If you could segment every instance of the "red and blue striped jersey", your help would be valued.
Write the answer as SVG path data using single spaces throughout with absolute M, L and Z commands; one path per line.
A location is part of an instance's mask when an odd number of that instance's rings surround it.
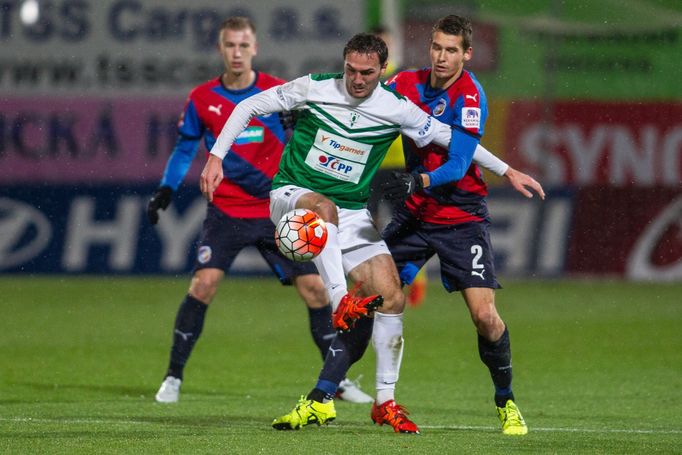
M 229 216 L 239 218 L 269 218 L 269 195 L 273 178 L 277 171 L 286 140 L 285 132 L 278 113 L 252 118 L 246 129 L 240 134 L 223 161 L 224 178 L 214 194 L 213 204 Z M 195 87 L 190 93 L 178 124 L 179 138 L 166 169 L 162 182 L 175 190 L 184 177 L 203 137 L 207 151 L 211 149 L 229 116 L 239 102 L 274 86 L 282 85 L 285 81 L 262 72 L 256 72 L 255 82 L 245 89 L 231 90 L 224 87 L 220 77 Z
M 399 72 L 389 80 L 388 84 L 416 104 L 427 113 L 465 134 L 481 139 L 488 113 L 486 96 L 480 84 L 471 72 L 464 70 L 458 79 L 445 90 L 432 88 L 430 84 L 430 68 Z M 479 222 L 488 219 L 488 209 L 484 198 L 487 194 L 487 186 L 477 165 L 472 163 L 463 178 L 458 181 L 438 186 L 410 196 L 406 202 L 408 209 L 417 217 L 423 221 L 440 224 L 458 224 L 468 222 Z M 403 135 L 403 145 L 407 171 L 431 172 L 446 162 L 448 157 L 448 150 L 432 143 L 419 149 L 412 140 Z

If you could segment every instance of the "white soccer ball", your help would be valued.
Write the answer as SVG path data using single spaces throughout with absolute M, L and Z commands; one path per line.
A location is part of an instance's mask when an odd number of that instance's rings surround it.
M 305 209 L 296 209 L 287 213 L 281 218 L 276 227 L 275 236 L 276 243 L 281 253 L 290 260 L 301 262 L 310 261 L 320 253 L 326 244 L 328 234 L 325 222 L 313 211 Z

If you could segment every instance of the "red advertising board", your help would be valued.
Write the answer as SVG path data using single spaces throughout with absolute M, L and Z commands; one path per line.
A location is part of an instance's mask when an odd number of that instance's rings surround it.
M 608 275 L 639 279 L 661 281 L 682 280 L 682 190 L 670 188 L 617 188 L 601 186 L 583 187 L 576 195 L 572 225 L 570 230 L 565 271 L 569 273 L 601 276 Z
M 505 142 L 508 153 L 507 157 L 513 166 L 530 171 L 539 176 L 545 185 L 557 186 L 572 185 L 608 185 L 617 187 L 638 186 L 658 186 L 679 187 L 682 183 L 682 103 L 646 102 L 595 102 L 591 101 L 542 103 L 537 101 L 515 101 L 510 104 L 505 130 Z

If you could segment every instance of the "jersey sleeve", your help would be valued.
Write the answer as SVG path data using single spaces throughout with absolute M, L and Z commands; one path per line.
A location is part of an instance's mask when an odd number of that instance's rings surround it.
M 484 92 L 478 83 L 467 74 L 469 82 L 462 91 L 461 97 L 455 107 L 456 111 L 452 123 L 452 132 L 448 149 L 448 160 L 440 167 L 428 173 L 430 178 L 431 186 L 438 186 L 461 179 L 465 174 L 471 163 L 482 136 L 487 115 L 487 103 Z
M 428 115 L 412 102 L 406 99 L 401 100 L 402 106 L 401 133 L 411 138 L 418 147 L 423 147 L 429 143 L 433 142 L 440 146 L 447 147 L 450 142 L 451 128 L 433 117 Z
M 478 144 L 473 156 L 473 161 L 480 166 L 492 172 L 498 176 L 503 176 L 507 171 L 510 166 L 480 144 Z
M 206 128 L 198 113 L 194 100 L 196 90 L 191 92 L 186 102 L 185 107 L 178 121 L 178 136 L 175 145 L 167 162 L 160 185 L 169 187 L 175 191 L 184 179 L 198 150 L 201 138 L 204 135 Z
M 185 107 L 178 122 L 178 131 L 180 135 L 189 138 L 201 138 L 205 131 L 205 127 L 199 115 L 192 97 L 192 93 L 187 100 Z
M 198 150 L 200 142 L 200 138 L 190 138 L 182 135 L 179 135 L 174 148 L 168 160 L 160 185 L 169 187 L 175 191 L 184 179 Z
M 474 154 L 478 144 L 478 138 L 461 132 L 461 131 L 453 127 L 452 131 L 450 143 L 448 147 L 448 160 L 443 164 L 434 170 L 428 173 L 430 180 L 430 186 L 435 187 L 461 179 L 465 174 L 471 163 Z
M 253 117 L 279 112 L 297 109 L 305 104 L 309 86 L 309 77 L 306 76 L 282 85 L 272 87 L 258 94 L 245 99 L 237 105 L 223 127 L 215 143 L 211 149 L 210 153 L 223 159 L 233 144 L 237 136 L 246 128 Z

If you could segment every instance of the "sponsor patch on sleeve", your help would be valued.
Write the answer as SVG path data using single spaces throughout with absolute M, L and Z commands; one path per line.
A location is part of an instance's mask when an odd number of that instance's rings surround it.
M 467 129 L 472 128 L 479 129 L 481 120 L 480 121 L 480 116 L 481 112 L 480 108 L 472 107 L 463 107 L 462 110 L 462 126 Z

